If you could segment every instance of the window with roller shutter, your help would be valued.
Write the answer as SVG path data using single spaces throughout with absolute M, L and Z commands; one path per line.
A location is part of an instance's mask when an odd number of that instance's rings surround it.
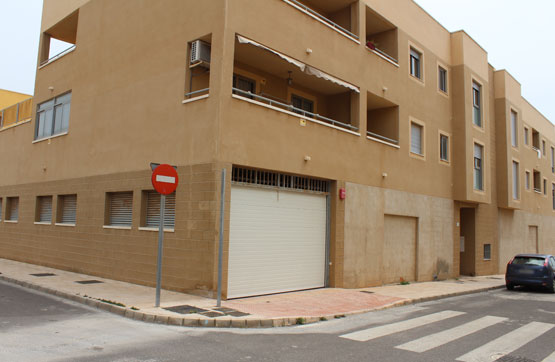
M 37 199 L 37 205 L 36 216 L 35 221 L 42 223 L 51 223 L 52 219 L 52 196 L 38 196 Z
M 74 225 L 77 223 L 76 222 L 77 195 L 73 194 L 74 195 L 60 195 L 58 199 L 59 217 L 57 222 L 61 224 Z
M 2 220 L 3 204 L 2 202 L 3 200 L 4 199 L 0 198 L 0 221 Z
M 146 191 L 144 194 L 146 198 L 146 214 L 145 221 L 143 226 L 148 227 L 154 227 L 158 228 L 160 220 L 160 204 L 161 196 L 158 192 L 154 191 Z M 165 209 L 164 226 L 165 229 L 173 229 L 175 225 L 175 207 L 176 197 L 175 192 L 169 195 L 166 195 Z
M 19 211 L 19 197 L 8 197 L 6 201 L 6 212 L 5 221 L 10 221 L 14 222 L 18 221 Z
M 133 192 L 114 192 L 107 194 L 107 210 L 109 214 L 107 216 L 107 225 L 109 226 L 132 227 L 132 212 L 133 196 Z

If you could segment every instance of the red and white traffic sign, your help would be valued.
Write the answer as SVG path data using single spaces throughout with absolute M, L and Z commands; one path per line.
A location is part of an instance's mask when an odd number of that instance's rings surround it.
M 178 176 L 177 172 L 173 166 L 166 164 L 162 164 L 157 167 L 154 170 L 151 178 L 152 184 L 156 191 L 164 195 L 168 195 L 174 192 L 178 185 Z

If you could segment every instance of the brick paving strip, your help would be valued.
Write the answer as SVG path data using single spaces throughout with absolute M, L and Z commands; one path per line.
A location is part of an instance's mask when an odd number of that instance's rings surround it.
M 415 303 L 490 290 L 504 287 L 504 276 L 489 276 L 432 282 L 426 282 L 358 289 L 327 288 L 223 301 L 221 309 L 216 308 L 214 299 L 164 290 L 161 296 L 161 308 L 154 308 L 154 288 L 55 269 L 0 258 L 0 279 L 11 283 L 57 296 L 132 319 L 146 322 L 188 327 L 253 328 L 278 327 L 312 323 Z

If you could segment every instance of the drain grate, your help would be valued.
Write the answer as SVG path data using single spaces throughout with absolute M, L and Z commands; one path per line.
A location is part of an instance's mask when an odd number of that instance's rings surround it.
M 55 274 L 51 273 L 32 273 L 34 274 L 29 274 L 36 277 L 40 277 L 55 276 Z
M 536 361 L 529 359 L 525 357 L 515 356 L 505 356 L 497 360 L 499 362 L 536 362 Z
M 80 281 L 75 281 L 76 283 L 83 284 L 94 284 L 103 283 L 102 281 L 96 280 L 84 280 Z
M 251 315 L 248 313 L 238 311 L 234 311 L 232 312 L 228 312 L 224 314 L 234 317 L 241 317 Z
M 190 314 L 208 312 L 208 310 L 191 306 L 189 305 L 183 305 L 179 306 L 176 306 L 172 307 L 164 308 L 163 309 L 177 313 L 184 314 Z
M 374 294 L 374 292 L 368 291 L 360 291 L 360 292 L 368 294 Z
M 221 312 L 211 311 L 207 311 L 209 312 L 199 313 L 202 315 L 211 318 L 220 317 L 225 316 L 225 314 Z

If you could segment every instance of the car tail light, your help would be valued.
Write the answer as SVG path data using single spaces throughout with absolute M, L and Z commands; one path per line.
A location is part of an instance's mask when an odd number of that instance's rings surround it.
M 544 263 L 543 266 L 546 267 L 548 266 L 549 260 L 550 259 L 546 258 Z
M 513 264 L 512 263 L 514 259 L 513 257 L 508 263 L 507 265 Z

